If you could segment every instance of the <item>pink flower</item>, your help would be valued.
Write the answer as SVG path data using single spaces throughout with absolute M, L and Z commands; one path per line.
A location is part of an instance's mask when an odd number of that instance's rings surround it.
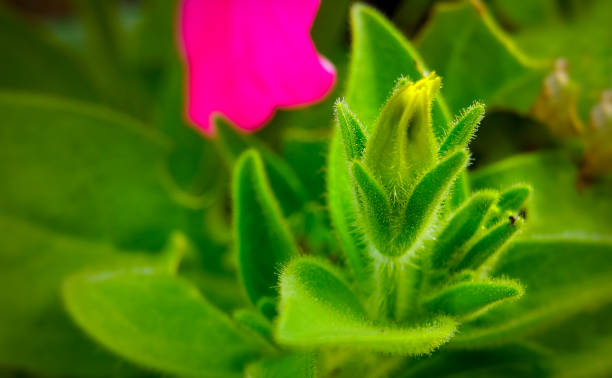
M 264 125 L 273 115 L 275 108 L 304 105 L 321 99 L 333 86 L 335 79 L 335 69 L 329 61 L 318 55 L 309 34 L 320 0 L 183 0 L 180 29 L 187 66 L 187 116 L 206 133 L 213 132 L 212 113 L 220 113 L 244 130 L 254 130 Z

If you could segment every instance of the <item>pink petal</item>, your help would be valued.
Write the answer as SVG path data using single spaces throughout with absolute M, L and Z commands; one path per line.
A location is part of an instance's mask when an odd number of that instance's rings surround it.
M 335 70 L 329 61 L 318 55 L 309 34 L 320 0 L 184 0 L 182 5 L 181 31 L 188 72 L 187 95 L 187 112 L 190 120 L 208 133 L 213 132 L 212 113 L 219 112 L 246 131 L 262 127 L 273 115 L 275 108 L 303 105 L 317 101 L 330 91 L 335 81 Z

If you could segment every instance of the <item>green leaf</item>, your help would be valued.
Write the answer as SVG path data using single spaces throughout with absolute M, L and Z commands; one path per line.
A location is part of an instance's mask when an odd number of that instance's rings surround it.
M 55 41 L 44 34 L 44 30 L 29 24 L 6 9 L 6 5 L 1 5 L 0 10 L 0 49 L 2 53 L 2 60 L 0 64 L 0 86 L 3 90 L 34 91 L 42 93 L 63 96 L 72 98 L 96 100 L 100 98 L 99 94 L 92 84 L 92 79 L 88 73 L 82 61 Z
M 449 286 L 443 288 L 424 301 L 424 306 L 428 311 L 462 317 L 476 312 L 488 310 L 493 306 L 499 304 L 504 301 L 517 299 L 523 295 L 524 289 L 517 282 L 505 280 L 487 280 L 483 281 L 462 282 Z
M 525 202 L 527 201 L 532 191 L 531 187 L 527 185 L 519 184 L 501 193 L 500 198 L 493 212 L 491 213 L 486 222 L 487 228 L 499 222 L 503 218 L 509 216 L 516 216 Z
M 157 250 L 163 246 L 172 230 L 187 227 L 190 212 L 178 206 L 168 189 L 167 173 L 163 169 L 168 147 L 166 140 L 134 120 L 99 107 L 47 97 L 4 92 L 0 94 L 0 113 L 3 119 L 0 129 L 0 177 L 3 183 L 0 187 L 0 211 L 22 217 L 51 229 L 94 240 L 107 241 L 128 249 L 137 248 Z
M 314 356 L 308 353 L 300 353 L 298 354 L 292 354 L 280 357 L 263 359 L 247 366 L 245 373 L 248 378 L 282 378 L 286 377 L 305 378 L 314 378 L 316 375 Z
M 336 119 L 339 126 L 342 137 L 342 141 L 345 148 L 346 155 L 349 160 L 360 159 L 362 156 L 366 146 L 366 136 L 362 125 L 355 115 L 351 111 L 345 101 L 338 100 L 335 105 L 336 115 Z
M 449 152 L 457 148 L 465 148 L 470 140 L 472 139 L 477 128 L 484 115 L 485 110 L 483 105 L 477 103 L 464 110 L 459 118 L 451 126 L 450 130 L 446 138 L 442 143 L 439 151 L 440 155 L 444 155 Z
M 397 79 L 403 77 L 414 82 L 422 77 L 425 72 L 429 71 L 417 51 L 395 27 L 384 16 L 374 9 L 366 5 L 358 4 L 351 7 L 351 23 L 353 36 L 352 51 L 346 95 L 346 101 L 351 108 L 366 125 L 371 125 L 375 120 L 381 107 L 391 93 Z M 438 137 L 442 136 L 450 116 L 443 100 L 439 94 L 433 111 L 434 125 Z
M 257 140 L 253 137 L 248 135 L 241 135 L 234 126 L 229 124 L 223 119 L 218 117 L 216 120 L 217 144 L 221 154 L 230 168 L 232 168 L 241 154 L 249 149 L 256 149 L 260 154 L 264 162 L 276 197 L 283 210 L 284 216 L 289 216 L 302 208 L 308 197 L 306 190 L 295 173 L 287 163 Z
M 63 295 L 68 311 L 77 323 L 93 338 L 112 351 L 138 364 L 173 374 L 192 376 L 239 376 L 244 364 L 270 350 L 270 346 L 257 335 L 235 325 L 221 312 L 205 300 L 195 288 L 181 278 L 155 272 L 146 267 L 76 274 L 67 279 L 63 287 Z
M 374 245 L 382 247 L 380 250 L 386 250 L 386 247 L 390 241 L 390 229 L 389 231 L 391 208 L 386 193 L 382 187 L 370 173 L 369 174 L 360 162 L 356 161 L 352 165 L 352 170 L 356 185 L 359 189 L 359 196 L 361 200 L 361 212 L 365 228 L 367 232 L 373 239 L 372 241 Z
M 471 183 L 475 189 L 491 188 L 502 191 L 518 182 L 527 182 L 533 189 L 533 193 L 526 204 L 526 226 L 523 234 L 525 237 L 546 234 L 586 235 L 590 234 L 609 235 L 612 228 L 612 198 L 609 194 L 612 189 L 612 180 L 603 178 L 598 182 L 581 185 L 578 169 L 565 153 L 550 151 L 518 155 L 478 170 L 471 174 Z
M 155 257 L 132 251 L 120 251 L 107 243 L 93 242 L 70 235 L 50 230 L 23 219 L 0 214 L 0 227 L 2 234 L 0 261 L 0 344 L 0 366 L 39 375 L 103 377 L 135 375 L 138 370 L 107 352 L 94 343 L 76 327 L 62 306 L 60 295 L 60 286 L 64 277 L 85 267 L 138 264 L 152 264 L 158 261 Z
M 501 257 L 491 275 L 507 276 L 517 280 L 527 289 L 527 293 L 518 301 L 504 304 L 488 312 L 474 321 L 463 325 L 461 333 L 452 342 L 458 346 L 467 346 L 488 345 L 517 339 L 529 334 L 533 334 L 556 325 L 563 320 L 584 312 L 591 311 L 612 302 L 612 286 L 609 281 L 612 268 L 610 261 L 612 254 L 612 243 L 609 239 L 595 240 L 567 237 L 548 237 L 515 241 Z
M 461 260 L 455 268 L 455 270 L 472 269 L 476 269 L 481 266 L 490 259 L 495 259 L 500 252 L 504 248 L 520 229 L 523 223 L 522 218 L 511 218 L 510 220 L 504 221 L 489 230 L 479 239 L 470 246 L 463 256 Z
M 436 238 L 436 242 L 432 245 L 431 260 L 432 268 L 440 268 L 450 263 L 464 244 L 468 242 L 481 226 L 489 210 L 498 198 L 498 194 L 493 191 L 477 192 L 459 209 L 453 214 L 448 222 Z
M 263 162 L 259 154 L 254 150 L 249 150 L 242 155 L 236 164 L 233 183 L 234 232 L 242 282 L 248 296 L 255 305 L 261 297 L 267 296 L 274 297 L 276 293 L 277 274 L 281 266 L 293 257 L 298 255 L 298 250 L 288 227 L 284 219 L 267 177 Z
M 368 321 L 362 305 L 345 281 L 337 271 L 326 263 L 312 258 L 302 258 L 293 261 L 284 270 L 281 279 L 281 310 L 276 329 L 276 339 L 279 343 L 299 347 L 340 346 L 351 349 L 359 349 L 405 355 L 419 355 L 428 353 L 449 340 L 455 332 L 456 324 L 454 320 L 444 317 L 436 318 L 426 325 L 412 328 L 402 328 L 388 324 L 374 324 Z
M 405 213 L 405 224 L 400 235 L 400 243 L 402 243 L 404 251 L 415 243 L 425 231 L 430 222 L 435 215 L 445 195 L 448 191 L 452 183 L 459 173 L 464 168 L 468 158 L 467 153 L 461 150 L 454 153 L 442 161 L 427 173 L 416 186 L 410 197 Z
M 463 1 L 455 3 L 437 3 L 432 17 L 418 38 L 417 47 L 427 62 L 444 79 L 444 94 L 452 113 L 457 112 L 477 100 L 491 107 L 501 107 L 524 113 L 530 109 L 539 93 L 543 78 L 546 72 L 547 64 L 534 61 L 524 55 L 494 21 L 481 2 L 471 1 Z

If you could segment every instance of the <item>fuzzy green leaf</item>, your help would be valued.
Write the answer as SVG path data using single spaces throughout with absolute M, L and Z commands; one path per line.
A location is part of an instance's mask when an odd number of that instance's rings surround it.
M 568 237 L 550 237 L 515 241 L 509 246 L 508 251 L 501 256 L 491 274 L 499 276 L 507 276 L 517 280 L 527 288 L 527 294 L 519 301 L 504 304 L 488 312 L 476 320 L 462 326 L 462 333 L 452 341 L 458 345 L 467 346 L 488 345 L 517 339 L 553 326 L 580 313 L 591 311 L 597 307 L 612 303 L 612 286 L 609 279 L 612 269 L 610 258 L 612 254 L 612 243 L 609 239 L 593 240 Z
M 316 377 L 315 359 L 313 354 L 305 353 L 293 354 L 280 357 L 263 359 L 247 366 L 245 373 L 248 378 L 283 378 L 287 377 L 304 378 L 312 378 Z
M 346 153 L 347 158 L 350 160 L 362 158 L 361 157 L 366 146 L 366 136 L 364 132 L 364 129 L 357 117 L 352 113 L 347 104 L 343 101 L 337 101 L 335 106 L 337 123 L 338 123 Z
M 459 263 L 454 270 L 472 269 L 476 269 L 486 262 L 488 259 L 492 258 L 501 251 L 504 246 L 509 242 L 520 229 L 523 223 L 522 218 L 513 218 L 507 221 L 503 221 L 498 225 L 489 230 L 469 248 Z
M 441 144 L 439 152 L 441 156 L 449 152 L 457 148 L 465 148 L 473 136 L 478 126 L 484 115 L 485 109 L 483 105 L 477 103 L 464 110 L 463 113 L 452 126 L 445 140 Z
M 412 246 L 425 231 L 430 222 L 436 214 L 439 206 L 454 180 L 463 168 L 464 168 L 468 158 L 467 153 L 463 151 L 457 151 L 442 161 L 427 173 L 416 186 L 409 200 L 405 214 L 405 224 L 400 235 L 399 240 L 401 246 L 399 250 L 404 250 Z
M 217 137 L 216 142 L 222 156 L 225 160 L 228 166 L 232 168 L 242 153 L 249 149 L 254 149 L 259 152 L 262 158 L 274 192 L 277 198 L 285 216 L 290 216 L 302 208 L 308 197 L 308 193 L 292 168 L 282 159 L 257 140 L 252 136 L 240 134 L 234 126 L 230 124 L 222 118 L 215 118 Z
M 498 194 L 493 191 L 484 191 L 476 193 L 459 209 L 453 214 L 448 222 L 441 231 L 432 247 L 431 258 L 432 268 L 440 268 L 451 262 L 460 248 L 474 236 L 481 226 L 489 210 L 498 198 Z
M 452 112 L 457 112 L 477 100 L 489 106 L 498 106 L 523 112 L 527 112 L 533 104 L 540 90 L 542 80 L 546 72 L 547 64 L 533 61 L 524 55 L 498 26 L 480 1 L 465 1 L 437 4 L 432 17 L 418 38 L 417 47 L 427 62 L 444 80 L 444 95 Z
M 418 53 L 410 43 L 381 13 L 366 5 L 358 4 L 351 8 L 351 23 L 353 36 L 352 51 L 346 97 L 347 103 L 366 125 L 371 125 L 377 117 L 380 109 L 391 93 L 397 79 L 403 77 L 414 82 L 422 77 L 424 72 L 429 71 Z M 442 135 L 450 117 L 444 101 L 439 94 L 433 111 L 434 127 L 439 129 L 435 131 L 437 136 Z M 446 122 L 437 122 L 441 120 Z
M 520 284 L 512 281 L 504 280 L 488 280 L 484 281 L 461 282 L 448 287 L 443 288 L 424 301 L 423 305 L 428 311 L 456 316 L 466 316 L 484 310 L 489 309 L 494 305 L 499 304 L 504 301 L 516 299 L 522 296 L 524 291 Z
M 78 325 L 97 341 L 114 352 L 138 364 L 170 373 L 189 376 L 238 376 L 244 364 L 270 350 L 270 346 L 256 334 L 237 327 L 226 315 L 205 300 L 194 287 L 180 278 L 165 274 L 159 274 L 146 267 L 139 268 L 75 274 L 64 283 L 63 293 L 67 309 Z
M 234 223 L 234 232 L 242 282 L 249 297 L 255 305 L 260 298 L 265 296 L 274 297 L 276 294 L 277 274 L 281 266 L 293 257 L 298 255 L 298 249 L 282 214 L 267 177 L 261 157 L 255 150 L 249 150 L 242 155 L 236 164 L 233 183 Z
M 449 340 L 455 332 L 456 324 L 454 320 L 444 317 L 436 318 L 426 325 L 412 328 L 401 328 L 388 324 L 377 325 L 368 321 L 362 305 L 343 278 L 327 263 L 310 258 L 304 258 L 293 261 L 284 271 L 281 278 L 281 312 L 277 323 L 276 336 L 277 342 L 298 347 L 339 346 L 346 348 L 369 350 L 404 355 L 418 355 L 428 353 Z
M 502 191 L 520 182 L 527 182 L 534 190 L 525 207 L 528 225 L 525 229 L 524 236 L 565 233 L 570 234 L 590 234 L 609 235 L 612 228 L 612 199 L 610 195 L 612 188 L 612 181 L 606 178 L 590 183 L 581 183 L 580 172 L 570 157 L 563 152 L 554 152 L 550 151 L 515 156 L 478 170 L 471 174 L 471 181 L 475 189 L 491 188 Z
M 391 208 L 386 193 L 379 183 L 366 170 L 360 162 L 354 161 L 352 169 L 353 175 L 358 188 L 361 201 L 361 212 L 364 223 L 365 231 L 373 238 L 372 242 L 378 247 L 384 248 L 389 242 L 390 235 L 389 224 L 389 216 L 391 212 Z
M 503 217 L 516 216 L 521 208 L 528 199 L 532 191 L 531 187 L 527 185 L 517 185 L 499 194 L 500 198 L 495 208 L 495 211 L 491 213 L 486 222 L 486 226 L 489 227 L 499 222 Z

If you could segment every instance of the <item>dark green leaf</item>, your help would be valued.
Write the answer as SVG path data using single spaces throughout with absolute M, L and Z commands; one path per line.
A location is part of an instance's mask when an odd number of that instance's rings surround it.
M 245 374 L 250 378 L 283 378 L 287 377 L 298 378 L 314 378 L 316 374 L 314 355 L 307 353 L 300 353 L 298 354 L 292 354 L 280 357 L 274 358 L 263 359 L 247 366 Z
M 291 258 L 298 255 L 298 250 L 280 209 L 267 177 L 262 160 L 256 150 L 249 150 L 242 155 L 236 164 L 233 183 L 234 223 L 234 232 L 242 282 L 249 297 L 255 305 L 261 297 L 268 296 L 274 297 L 276 293 L 274 288 L 277 282 L 277 274 L 281 266 Z

